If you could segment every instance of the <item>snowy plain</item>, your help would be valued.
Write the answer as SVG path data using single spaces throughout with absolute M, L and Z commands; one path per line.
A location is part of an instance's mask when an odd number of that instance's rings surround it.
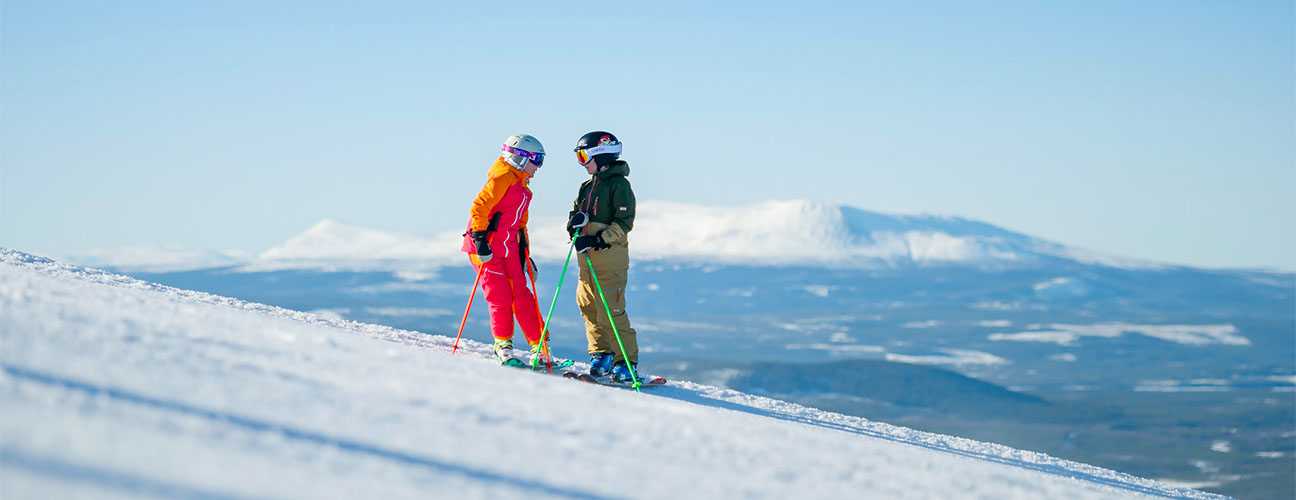
M 451 337 L 346 321 L 154 284 L 0 248 L 0 498 L 480 498 L 524 495 L 543 498 L 1142 498 L 1220 498 L 1214 495 L 1040 454 L 948 436 L 932 434 L 684 381 L 640 393 L 495 366 L 485 344 L 466 339 L 455 357 L 450 355 Z

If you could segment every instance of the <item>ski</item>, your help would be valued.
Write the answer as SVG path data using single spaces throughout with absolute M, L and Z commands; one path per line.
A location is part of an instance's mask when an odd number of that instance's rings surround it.
M 592 376 L 587 373 L 567 372 L 563 377 L 605 386 L 628 388 L 634 388 L 634 385 L 630 383 L 613 382 L 609 377 L 596 377 Z M 654 387 L 666 385 L 667 381 L 665 378 L 657 376 L 646 376 L 642 382 L 640 388 Z
M 575 362 L 569 359 L 560 361 L 556 363 L 544 363 L 538 364 L 534 367 L 526 362 L 516 358 L 511 358 L 500 365 L 519 368 L 533 368 L 537 371 L 553 369 L 560 369 L 572 366 Z
M 574 365 L 574 360 L 567 359 L 565 360 L 560 360 L 556 363 L 540 363 L 533 367 L 534 369 L 539 370 L 560 369 L 569 367 Z M 525 367 L 532 367 L 528 363 Z

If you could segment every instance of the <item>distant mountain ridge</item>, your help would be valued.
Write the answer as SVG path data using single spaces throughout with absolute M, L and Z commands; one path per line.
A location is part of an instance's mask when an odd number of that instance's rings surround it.
M 323 219 L 302 233 L 260 254 L 257 258 L 264 260 L 394 260 L 443 259 L 453 254 L 445 249 L 451 246 L 457 254 L 459 238 L 446 233 L 433 238 L 414 236 L 401 233 L 348 225 L 329 219 Z
M 679 202 L 641 201 L 630 244 L 636 261 L 669 261 L 710 265 L 798 266 L 867 269 L 937 268 L 951 266 L 990 270 L 1036 268 L 1056 260 L 1125 268 L 1160 268 L 1169 266 L 1089 252 L 1007 230 L 984 222 L 953 216 L 884 214 L 846 206 L 795 200 L 732 206 L 711 206 Z M 447 230 L 430 237 L 361 227 L 325 219 L 283 243 L 240 262 L 222 253 L 210 266 L 243 265 L 259 268 L 283 266 L 300 267 L 348 265 L 370 267 L 397 260 L 401 266 L 433 267 L 462 264 L 462 229 Z M 530 225 L 534 258 L 543 261 L 563 260 L 568 250 L 563 217 L 534 216 Z M 186 252 L 186 259 L 158 259 L 167 249 L 160 248 L 134 263 L 130 254 L 119 255 L 98 251 L 70 256 L 70 260 L 119 268 L 145 267 L 160 260 L 200 267 L 199 252 L 173 247 L 172 252 Z
M 1075 249 L 971 219 L 949 216 L 884 214 L 846 206 L 795 200 L 732 206 L 712 206 L 675 202 L 641 202 L 631 237 L 631 249 L 636 260 L 663 260 L 713 264 L 834 267 L 861 269 L 889 269 L 915 267 L 963 266 L 993 270 L 1035 267 L 1048 260 L 1059 259 L 1124 268 L 1161 267 L 1152 263 L 1115 257 Z M 462 263 L 461 230 L 450 231 L 428 238 L 356 227 L 325 220 L 298 236 L 259 255 L 262 260 L 338 260 L 417 259 L 440 263 Z M 533 217 L 530 227 L 535 259 L 560 260 L 566 256 L 567 240 L 561 217 Z
M 1148 267 L 1152 264 L 1091 254 L 978 221 L 952 216 L 882 214 L 846 206 L 800 201 L 772 201 L 754 205 L 718 207 L 668 202 L 644 203 L 632 237 L 632 250 L 639 258 L 766 266 L 819 266 L 860 269 L 888 269 L 918 267 L 961 266 L 995 270 L 1034 267 L 1047 260 L 1057 258 L 1124 267 Z

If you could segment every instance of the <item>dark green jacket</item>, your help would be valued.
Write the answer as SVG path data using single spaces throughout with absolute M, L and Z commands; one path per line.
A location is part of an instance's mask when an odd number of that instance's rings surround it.
M 616 224 L 621 229 L 620 234 L 626 234 L 632 229 L 635 215 L 635 197 L 628 179 L 629 167 L 626 162 L 618 160 L 607 169 L 594 175 L 591 179 L 581 184 L 572 211 L 581 211 L 589 215 L 591 222 L 609 225 Z

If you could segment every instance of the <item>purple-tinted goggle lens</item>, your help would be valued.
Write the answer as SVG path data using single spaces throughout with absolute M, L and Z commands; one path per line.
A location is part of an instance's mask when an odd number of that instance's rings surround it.
M 526 157 L 527 158 L 538 166 L 542 166 L 544 158 L 544 153 L 533 153 L 520 149 L 504 145 L 503 145 L 501 150 L 513 154 Z

